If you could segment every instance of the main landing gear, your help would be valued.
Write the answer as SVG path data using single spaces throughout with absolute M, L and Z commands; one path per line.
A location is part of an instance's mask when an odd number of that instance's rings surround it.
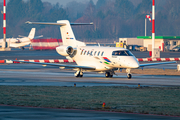
M 127 78 L 130 79 L 132 78 L 131 72 L 130 74 L 131 69 L 127 68 L 126 70 L 127 74 Z
M 22 47 L 21 46 L 21 50 L 24 50 L 26 48 Z
M 76 78 L 77 77 L 83 77 L 83 73 L 80 69 L 80 71 L 78 71 L 74 74 Z
M 106 71 L 105 76 L 107 79 L 108 77 L 111 78 L 113 77 L 114 71 L 109 71 L 111 72 L 107 72 Z

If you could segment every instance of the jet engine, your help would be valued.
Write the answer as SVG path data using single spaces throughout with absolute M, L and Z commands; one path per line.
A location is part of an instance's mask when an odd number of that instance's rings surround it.
M 70 46 L 58 46 L 60 47 L 56 47 L 56 51 L 61 55 L 63 56 L 67 56 L 74 57 L 76 55 L 77 51 L 77 49 Z

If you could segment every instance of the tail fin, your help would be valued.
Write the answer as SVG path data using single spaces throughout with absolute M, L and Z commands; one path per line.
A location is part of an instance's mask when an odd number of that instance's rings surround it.
M 84 42 L 77 41 L 72 30 L 71 25 L 91 25 L 94 23 L 72 23 L 70 24 L 68 20 L 61 20 L 57 21 L 57 23 L 51 23 L 35 22 L 31 22 L 27 21 L 26 23 L 31 24 L 37 24 L 52 25 L 60 25 L 60 29 L 62 38 L 63 44 L 64 45 L 75 47 L 80 46 L 86 46 Z
M 35 35 L 35 30 L 37 29 L 33 28 L 32 28 L 30 32 L 28 37 L 29 39 L 33 39 Z
M 75 48 L 76 44 L 76 39 L 73 32 L 69 22 L 68 20 L 60 20 L 56 22 L 59 23 L 63 23 L 66 25 L 61 26 L 60 29 L 61 34 L 63 43 L 63 45 L 67 45 L 74 46 Z

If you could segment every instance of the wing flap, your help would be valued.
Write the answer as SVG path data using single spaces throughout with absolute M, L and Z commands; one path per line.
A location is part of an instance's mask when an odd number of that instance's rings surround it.
M 44 65 L 55 66 L 60 67 L 73 68 L 77 68 L 89 70 L 94 70 L 97 68 L 89 66 L 85 66 L 71 65 L 64 64 L 52 63 L 47 63 L 35 62 L 23 61 L 15 60 L 11 60 L 15 62 L 25 63 L 38 64 Z

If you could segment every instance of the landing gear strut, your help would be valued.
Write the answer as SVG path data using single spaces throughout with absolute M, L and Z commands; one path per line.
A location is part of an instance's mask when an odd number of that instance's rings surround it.
M 105 76 L 107 79 L 108 77 L 111 78 L 113 77 L 114 71 L 109 71 L 111 72 L 107 72 L 106 71 Z
M 22 47 L 21 46 L 21 50 L 24 50 L 26 48 Z
M 127 78 L 130 79 L 132 78 L 131 72 L 130 74 L 131 69 L 127 68 L 126 70 L 127 74 Z
M 76 78 L 77 77 L 83 77 L 83 73 L 80 69 L 80 71 L 78 71 L 74 74 Z

